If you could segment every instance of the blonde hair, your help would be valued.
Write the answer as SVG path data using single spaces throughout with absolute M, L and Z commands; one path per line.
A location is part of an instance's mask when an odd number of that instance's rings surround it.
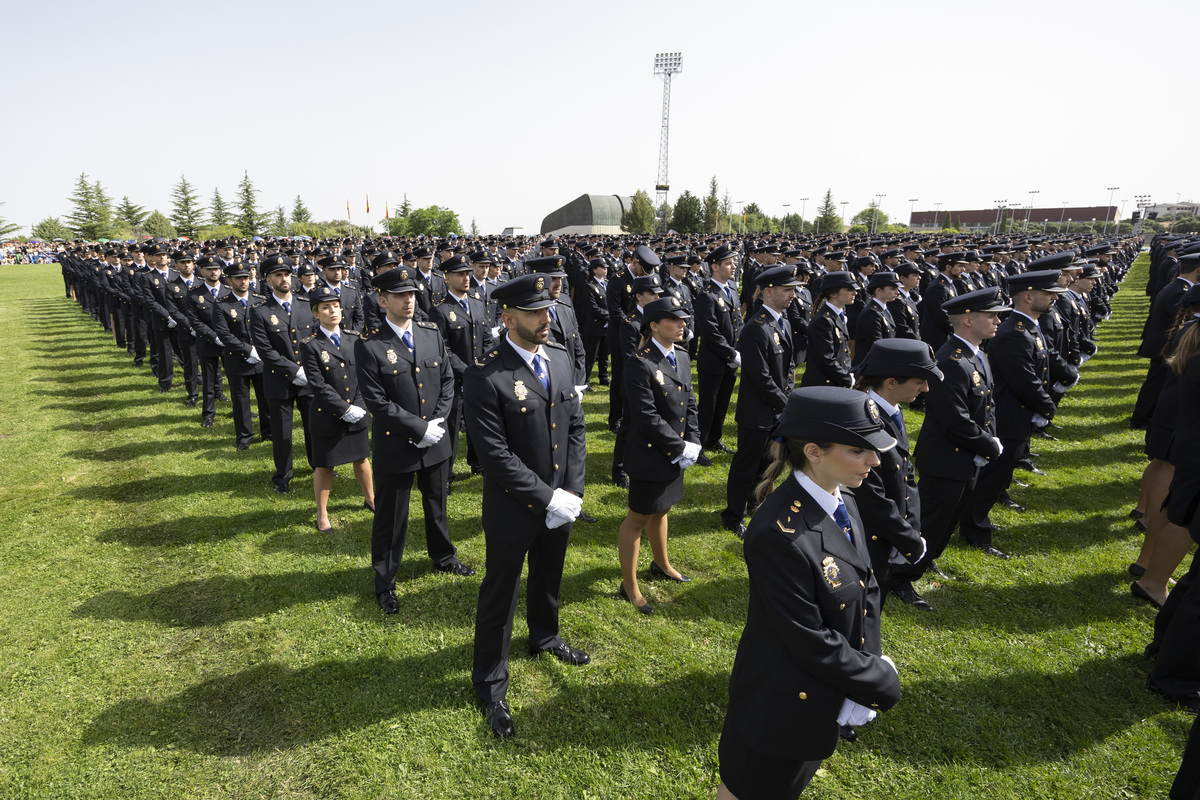
M 1200 350 L 1200 320 L 1186 327 L 1183 333 L 1179 338 L 1178 344 L 1173 353 L 1166 357 L 1165 362 L 1177 376 L 1182 377 L 1187 369 L 1189 363 Z
M 833 443 L 817 442 L 812 440 L 788 438 L 783 441 L 774 440 L 769 443 L 767 452 L 771 458 L 771 462 L 763 473 L 763 478 L 754 490 L 754 499 L 756 504 L 760 504 L 774 491 L 776 480 L 790 472 L 803 469 L 807 462 L 804 447 L 810 443 L 815 444 L 823 450 L 828 450 L 833 447 Z

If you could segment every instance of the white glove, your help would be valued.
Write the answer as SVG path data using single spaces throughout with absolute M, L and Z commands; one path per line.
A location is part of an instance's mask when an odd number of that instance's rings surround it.
M 545 523 L 548 529 L 552 529 L 560 527 L 573 521 L 573 518 L 556 512 L 547 511 Z
M 1067 387 L 1060 382 L 1056 382 L 1053 386 L 1054 391 L 1064 393 L 1067 391 Z
M 194 329 L 189 328 L 188 332 L 191 337 L 195 338 L 196 334 L 194 330 Z
M 846 698 L 843 703 L 838 715 L 838 725 L 847 725 L 855 727 L 867 724 L 876 718 L 877 712 Z
M 177 323 L 175 319 L 168 317 L 167 320 L 167 325 L 168 329 L 173 329 L 177 327 Z
M 341 420 L 350 424 L 354 424 L 363 418 L 367 414 L 366 410 L 355 405 L 350 405 L 347 411 L 342 415 Z
M 924 556 L 927 551 L 927 544 L 923 537 L 920 540 L 920 552 L 910 560 L 902 554 L 894 547 L 891 548 L 888 558 L 888 562 L 892 564 L 915 564 Z
M 588 390 L 588 385 L 578 385 L 574 387 L 576 391 L 580 395 Z
M 491 329 L 492 337 L 498 338 L 504 329 L 504 325 L 498 325 Z
M 249 355 L 246 359 L 247 363 L 252 365 L 260 362 L 260 359 L 256 349 L 253 345 L 251 351 Z
M 889 656 L 885 655 L 881 655 L 880 658 L 888 664 L 892 668 L 894 672 L 898 675 L 898 670 L 893 660 Z
M 1049 424 L 1049 420 L 1038 414 L 1034 414 L 1032 418 L 1033 424 L 1038 427 L 1044 427 Z
M 551 500 L 547 507 L 548 516 L 552 514 L 558 516 L 563 516 L 572 521 L 577 518 L 582 509 L 582 499 L 563 489 L 559 488 L 554 490 Z
M 1093 356 L 1090 354 L 1083 354 L 1081 357 L 1081 361 L 1080 366 L 1087 363 L 1087 361 Z
M 213 341 L 214 344 L 219 347 L 223 347 L 223 342 L 218 338 L 214 338 Z
M 671 462 L 678 463 L 686 469 L 695 464 L 701 452 L 701 446 L 697 443 L 685 442 L 683 453 Z
M 993 436 L 992 438 L 1000 452 L 1003 455 L 1004 447 L 1000 438 Z
M 443 426 L 444 418 L 437 418 L 430 421 L 429 425 L 421 441 L 417 446 L 421 448 L 429 447 L 438 443 L 445 436 L 445 430 Z
M 302 387 L 308 385 L 308 381 L 305 373 L 303 369 L 299 369 L 293 379 L 291 384 Z
M 735 352 L 735 360 L 734 358 L 735 367 L 740 367 L 742 360 L 740 352 Z
M 973 461 L 974 465 L 978 467 L 982 467 L 987 465 L 989 461 L 986 457 L 979 455 L 975 455 Z

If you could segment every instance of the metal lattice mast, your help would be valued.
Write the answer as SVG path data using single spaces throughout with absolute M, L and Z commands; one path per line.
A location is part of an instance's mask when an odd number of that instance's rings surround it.
M 669 184 L 668 175 L 668 153 L 670 94 L 672 76 L 682 71 L 682 54 L 679 52 L 655 54 L 654 74 L 662 76 L 664 85 L 658 173 L 656 188 L 655 213 L 668 201 Z M 665 219 L 660 218 L 659 227 L 665 228 Z

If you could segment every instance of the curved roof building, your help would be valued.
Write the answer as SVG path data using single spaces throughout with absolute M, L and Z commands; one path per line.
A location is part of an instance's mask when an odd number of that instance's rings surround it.
M 621 217 L 632 205 L 632 196 L 585 194 L 547 215 L 541 223 L 540 234 L 615 234 L 621 232 L 620 225 Z

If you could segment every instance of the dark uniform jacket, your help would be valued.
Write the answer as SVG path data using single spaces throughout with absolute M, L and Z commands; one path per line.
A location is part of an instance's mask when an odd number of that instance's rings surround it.
M 411 271 L 415 276 L 418 289 L 416 302 L 417 306 L 416 316 L 418 319 L 433 320 L 433 308 L 440 303 L 447 293 L 447 287 L 443 275 L 437 270 L 432 270 L 428 280 L 419 268 Z
M 233 294 L 227 286 L 219 285 L 217 297 L 213 298 L 209 286 L 201 279 L 188 294 L 188 302 L 186 306 L 190 326 L 196 333 L 196 343 L 197 357 L 210 358 L 220 357 L 224 351 L 223 346 L 215 343 L 220 338 L 215 329 L 215 319 L 218 302 Z
M 264 297 L 250 293 L 246 294 L 247 306 L 243 307 L 237 296 L 231 292 L 218 301 L 213 317 L 214 321 L 214 330 L 224 347 L 224 361 L 226 370 L 232 375 L 241 376 L 263 374 L 263 365 L 261 359 L 254 364 L 247 363 L 254 346 L 250 328 L 250 309 L 256 304 L 264 301 Z
M 838 714 L 846 697 L 867 707 L 886 710 L 900 700 L 900 683 L 894 670 L 879 658 L 879 588 L 873 576 L 854 497 L 842 492 L 854 530 L 854 544 L 791 475 L 759 507 L 747 532 L 744 549 L 749 575 L 749 608 L 731 675 L 728 720 L 755 750 L 773 757 L 794 760 L 818 760 L 833 754 L 839 737 Z
M 454 439 L 448 435 L 428 448 L 418 448 L 432 420 L 449 416 L 455 393 L 455 376 L 445 353 L 445 344 L 435 323 L 413 320 L 411 330 L 415 351 L 410 351 L 388 323 L 355 342 L 355 363 L 361 395 L 372 417 L 372 444 L 375 471 L 393 474 L 412 472 L 441 463 L 453 456 Z
M 867 548 L 875 564 L 886 561 L 893 546 L 912 564 L 922 552 L 920 537 L 920 503 L 915 470 L 911 458 L 911 445 L 906 431 L 898 429 L 891 417 L 880 408 L 881 420 L 887 432 L 898 441 L 895 447 L 879 453 L 881 464 L 872 469 L 862 485 L 853 490 L 867 537 Z
M 574 367 L 566 350 L 553 342 L 542 346 L 548 355 L 549 393 L 524 359 L 505 338 L 480 363 L 467 370 L 464 385 L 465 419 L 484 471 L 483 512 L 489 523 L 486 535 L 502 540 L 527 541 L 544 530 L 545 512 L 557 487 L 584 496 L 586 451 L 584 416 L 574 381 Z
M 696 330 L 700 338 L 698 353 L 698 372 L 708 374 L 718 374 L 736 367 L 736 344 L 743 325 L 742 315 L 736 301 L 730 302 L 725 292 L 711 279 L 705 284 L 704 291 L 694 298 Z
M 928 288 L 923 290 L 922 311 L 920 330 L 920 337 L 937 352 L 953 332 L 948 313 L 942 308 L 942 304 L 958 295 L 952 281 L 943 273 L 938 273 L 929 283 Z
M 897 298 L 888 304 L 896 329 L 895 334 L 896 338 L 909 339 L 920 339 L 920 327 L 918 306 L 915 300 L 902 291 Z
M 1024 315 L 1014 311 L 1000 326 L 995 337 L 988 345 L 988 359 L 995 373 L 996 386 L 997 428 L 1001 439 L 1022 439 L 1032 434 L 1032 418 L 1036 413 L 1048 420 L 1053 417 L 1056 409 L 1048 391 L 1050 380 L 1050 353 L 1044 337 L 1037 324 Z
M 359 332 L 363 330 L 364 322 L 362 299 L 358 289 L 346 282 L 340 282 L 337 287 L 341 301 L 342 311 L 342 319 L 339 327 Z
M 607 305 L 607 292 L 594 277 L 576 289 L 575 305 L 581 333 L 585 336 L 600 337 L 606 334 L 606 326 L 610 320 L 609 311 Z
M 674 347 L 676 367 L 672 367 L 666 356 L 654 342 L 650 341 L 628 359 L 623 375 L 627 412 L 631 425 L 624 462 L 626 472 L 632 479 L 663 483 L 675 480 L 683 470 L 680 466 L 671 462 L 683 454 L 685 442 L 700 444 L 696 403 L 691 384 L 690 364 L 685 348 Z
M 301 340 L 301 359 L 313 396 L 310 407 L 310 431 L 315 435 L 332 438 L 367 429 L 370 424 L 370 413 L 352 425 L 341 420 L 351 404 L 369 410 L 359 388 L 354 353 L 360 336 L 357 332 L 343 328 L 340 332 L 340 348 L 336 346 L 317 325 L 317 332 Z
M 169 268 L 165 280 L 158 270 L 152 269 L 138 276 L 135 286 L 140 286 L 140 298 L 154 330 L 164 331 L 169 329 L 168 320 L 172 319 L 173 304 L 169 296 L 170 291 L 167 285 L 179 277 L 178 272 Z
M 787 402 L 787 398 L 794 387 L 795 365 L 793 359 L 793 345 L 788 331 L 783 328 L 783 318 L 777 323 L 770 311 L 761 307 L 750 318 L 742 330 L 736 349 L 741 353 L 740 382 L 735 418 L 739 426 L 755 430 L 771 430 Z
M 431 321 L 435 323 L 447 348 L 446 359 L 450 364 L 457 386 L 461 387 L 463 376 L 467 368 L 483 358 L 494 346 L 485 306 L 482 301 L 469 294 L 465 296 L 471 313 L 469 318 L 458 300 L 448 293 L 443 301 L 434 307 Z M 385 321 L 380 328 L 388 327 Z
M 300 342 L 312 334 L 317 326 L 308 303 L 297 301 L 294 297 L 290 303 L 291 313 L 286 312 L 273 293 L 266 300 L 251 307 L 250 312 L 250 326 L 253 343 L 264 366 L 264 392 L 269 399 L 286 399 L 312 394 L 309 386 L 298 386 L 292 383 L 297 374 L 302 371 Z
M 973 356 L 965 342 L 952 335 L 937 353 L 937 362 L 944 380 L 931 382 L 926 398 L 925 420 L 920 429 L 915 452 L 915 461 L 920 474 L 965 481 L 975 474 L 974 456 L 978 455 L 989 459 L 1000 455 L 1000 448 L 996 441 L 995 402 L 991 365 L 981 351 Z
M 828 385 L 846 387 L 852 387 L 851 360 L 849 344 L 850 339 L 846 324 L 828 303 L 822 303 L 809 327 L 809 344 L 805 371 L 801 382 L 801 386 L 821 386 Z
M 586 383 L 585 377 L 586 355 L 574 308 L 560 296 L 553 307 L 554 316 L 550 318 L 550 334 L 553 341 L 563 346 L 569 354 L 576 376 L 576 385 L 582 385 Z
M 897 327 L 889 311 L 873 299 L 869 299 L 860 315 L 855 333 L 856 345 L 852 363 L 856 365 L 862 362 L 873 344 L 882 339 L 895 338 Z

